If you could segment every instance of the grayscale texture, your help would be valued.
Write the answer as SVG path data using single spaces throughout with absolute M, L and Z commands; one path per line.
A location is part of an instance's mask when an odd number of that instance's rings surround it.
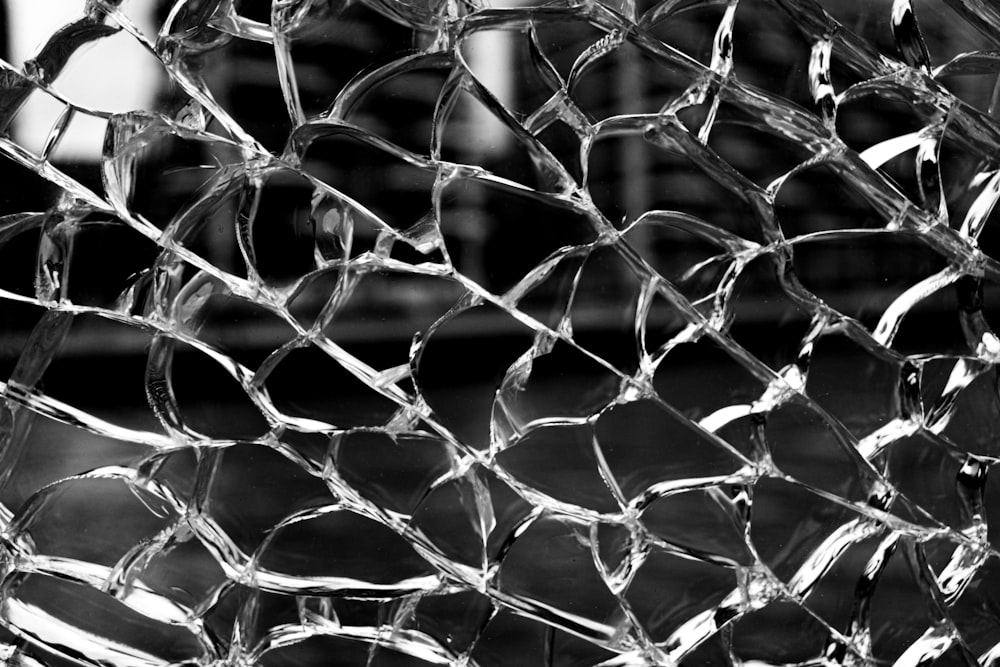
M 1000 538 L 988 519 L 997 515 L 1000 341 L 989 324 L 1000 293 L 1000 235 L 992 211 L 1000 192 L 1000 10 L 984 0 L 933 3 L 793 0 L 506 0 L 495 7 L 487 0 L 176 0 L 143 29 L 133 12 L 154 2 L 89 0 L 23 64 L 0 63 L 2 394 L 0 413 L 0 654 L 7 665 L 607 665 L 1000 665 Z M 163 76 L 152 108 L 114 113 L 59 92 L 65 79 L 117 75 L 71 68 L 78 55 L 106 40 L 125 40 Z M 59 161 L 60 146 L 86 116 L 106 126 L 100 161 Z M 60 107 L 46 136 L 24 138 L 13 131 L 28 99 L 41 96 Z

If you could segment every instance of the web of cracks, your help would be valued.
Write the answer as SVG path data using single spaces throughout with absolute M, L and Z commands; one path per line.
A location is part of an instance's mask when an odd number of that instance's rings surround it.
M 5 381 L 1 457 L 4 657 L 14 664 L 290 664 L 337 655 L 347 664 L 663 664 L 993 664 L 1000 655 L 1000 633 L 991 592 L 998 570 L 985 509 L 998 418 L 995 373 L 1000 343 L 987 322 L 989 288 L 1000 266 L 981 246 L 1000 187 L 995 111 L 963 102 L 944 84 L 962 77 L 994 81 L 1000 58 L 992 49 L 962 53 L 935 67 L 909 1 L 886 9 L 896 55 L 844 27 L 814 2 L 557 3 L 506 7 L 373 1 L 351 4 L 275 1 L 266 20 L 247 19 L 231 2 L 176 2 L 154 38 L 143 34 L 118 2 L 88 2 L 81 18 L 60 30 L 20 70 L 2 63 L 0 116 L 8 129 L 30 95 L 51 96 L 65 108 L 37 150 L 0 136 L 0 152 L 56 187 L 46 211 L 8 214 L 0 222 L 0 237 L 10 257 L 30 251 L 30 274 L 8 279 L 2 300 L 38 314 Z M 143 352 L 142 385 L 152 418 L 138 428 L 118 410 L 92 410 L 43 390 L 45 374 L 75 342 L 80 321 L 128 333 Z M 157 59 L 173 92 L 161 109 L 113 114 L 78 106 L 59 95 L 57 79 L 78 48 L 125 32 Z M 649 207 L 616 218 L 597 194 L 609 167 L 592 156 L 620 139 L 622 161 L 649 154 L 712 186 L 733 216 Z M 360 25 L 357 15 L 407 29 L 406 54 L 365 62 L 316 110 L 303 92 L 295 48 L 347 38 L 316 26 Z M 809 260 L 835 247 L 876 249 L 876 262 L 925 257 L 871 316 L 808 288 Z M 215 82 L 226 50 L 243 43 L 267 48 L 282 102 L 280 151 L 248 131 Z M 759 14 L 796 33 L 803 99 L 747 83 L 739 65 L 739 21 Z M 820 168 L 865 205 L 869 219 L 815 230 L 779 206 L 784 193 Z M 417 145 L 361 110 L 410 76 L 435 82 Z M 916 118 L 916 128 L 862 149 L 844 142 L 841 110 L 888 99 Z M 194 423 L 176 377 L 189 361 L 223 374 L 242 415 Z M 397 290 L 421 317 L 391 321 L 403 350 L 388 364 L 343 334 L 360 311 L 379 311 Z M 107 122 L 98 188 L 87 185 L 51 159 L 81 115 Z M 490 276 L 463 262 L 460 239 L 479 233 L 475 207 L 492 209 L 517 236 L 503 270 Z M 535 94 L 513 99 L 478 73 L 472 43 L 499 31 L 520 56 L 518 75 Z M 911 353 L 897 339 L 922 308 L 944 296 L 960 339 L 946 351 Z M 658 78 L 635 112 L 588 107 L 586 87 L 641 66 L 640 78 Z M 772 356 L 742 337 L 740 325 L 767 304 L 794 327 L 793 351 Z M 760 171 L 725 153 L 726 127 L 792 155 L 788 167 Z M 47 428 L 80 449 L 113 441 L 114 457 L 39 463 L 32 434 Z M 235 313 L 266 327 L 273 345 L 255 357 L 210 325 Z M 952 0 L 950 20 L 998 41 L 1000 14 L 978 2 Z M 470 161 L 475 133 L 501 132 L 516 159 Z M 276 222 L 290 182 L 306 195 L 305 234 Z M 412 217 L 387 204 L 393 174 L 405 172 L 422 203 Z M 685 51 L 665 31 L 700 11 L 705 48 Z M 164 214 L 162 183 L 175 171 L 191 176 L 180 203 Z M 361 155 L 385 169 L 372 185 L 349 177 Z M 456 366 L 497 378 L 486 388 L 454 383 Z M 94 262 L 126 266 L 120 280 L 103 286 Z M 127 239 L 127 258 L 100 251 L 110 233 Z M 313 393 L 326 381 L 337 397 L 289 398 L 296 384 Z M 910 189 L 890 176 L 889 166 L 905 163 L 913 171 Z M 485 326 L 506 332 L 502 341 L 475 339 Z M 683 185 L 657 185 L 682 202 Z M 595 319 L 615 335 L 594 336 Z M 693 256 L 657 248 L 700 248 Z

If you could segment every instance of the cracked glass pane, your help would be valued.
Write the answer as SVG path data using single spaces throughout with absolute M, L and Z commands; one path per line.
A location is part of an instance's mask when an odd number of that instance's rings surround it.
M 1000 665 L 1000 547 L 987 519 L 997 514 L 1000 340 L 991 327 L 1000 297 L 1000 9 L 984 0 L 396 0 L 7 0 L 0 14 L 0 662 L 21 667 L 371 665 L 500 666 Z

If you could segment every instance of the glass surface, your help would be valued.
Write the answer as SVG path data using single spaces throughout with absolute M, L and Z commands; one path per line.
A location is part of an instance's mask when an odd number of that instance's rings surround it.
M 1000 665 L 1000 540 L 988 521 L 998 508 L 1000 338 L 992 331 L 1000 283 L 1000 106 L 1000 9 L 982 0 L 498 0 L 45 0 L 9 0 L 0 11 L 0 520 L 0 662 L 21 667 L 370 665 L 543 666 Z

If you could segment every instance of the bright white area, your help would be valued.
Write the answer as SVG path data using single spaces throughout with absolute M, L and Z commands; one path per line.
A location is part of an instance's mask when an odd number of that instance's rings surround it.
M 509 109 L 513 109 L 516 99 L 516 89 L 514 79 L 513 46 L 514 34 L 501 30 L 475 32 L 463 43 L 463 53 L 473 74 L 497 99 Z M 506 126 L 487 108 L 479 104 L 470 106 L 471 117 L 467 119 L 471 128 L 463 138 L 465 149 L 479 155 L 501 153 L 506 149 L 512 137 Z
M 157 90 L 164 84 L 164 73 L 158 61 L 129 34 L 121 32 L 78 49 L 52 86 L 58 93 L 78 106 L 106 112 L 122 112 L 151 107 Z M 54 32 L 83 15 L 85 0 L 6 0 L 11 51 L 7 56 L 8 62 L 19 68 L 37 53 Z M 64 109 L 63 104 L 43 91 L 37 91 L 27 102 L 15 120 L 14 139 L 35 152 L 40 151 L 55 122 Z M 50 157 L 57 161 L 95 161 L 100 158 L 106 121 L 77 113 L 58 148 Z M 154 15 L 156 0 L 134 0 L 126 3 L 126 13 L 145 35 L 155 34 Z

